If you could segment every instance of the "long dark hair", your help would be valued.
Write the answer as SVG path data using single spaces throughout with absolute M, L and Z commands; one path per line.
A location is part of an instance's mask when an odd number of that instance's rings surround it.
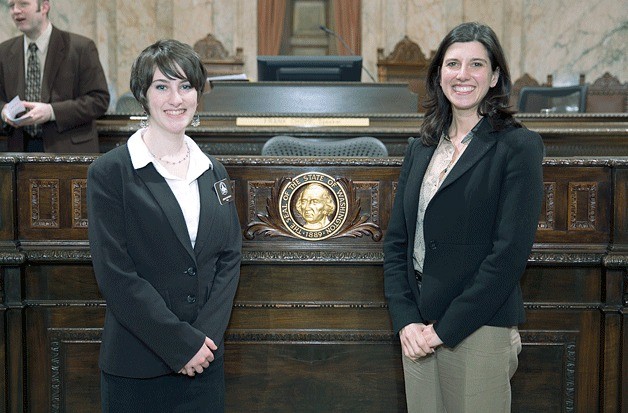
M 478 41 L 487 49 L 492 71 L 499 69 L 497 84 L 489 90 L 478 107 L 478 115 L 487 117 L 495 129 L 499 130 L 511 125 L 521 126 L 512 116 L 514 112 L 510 110 L 509 100 L 512 83 L 504 52 L 495 33 L 489 26 L 476 22 L 462 23 L 449 32 L 441 42 L 428 67 L 426 86 L 427 97 L 425 102 L 426 114 L 420 129 L 421 138 L 424 144 L 429 146 L 437 144 L 442 134 L 447 132 L 452 121 L 452 111 L 450 102 L 445 96 L 440 85 L 440 72 L 446 52 L 453 43 Z

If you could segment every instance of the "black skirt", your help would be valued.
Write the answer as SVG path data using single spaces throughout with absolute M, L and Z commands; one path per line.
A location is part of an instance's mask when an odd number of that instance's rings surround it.
M 136 413 L 140 412 L 173 413 L 193 412 L 222 413 L 225 409 L 224 359 L 220 357 L 212 362 L 208 368 L 192 377 L 177 373 L 151 378 L 131 378 L 116 376 L 101 372 L 101 400 L 103 413 Z

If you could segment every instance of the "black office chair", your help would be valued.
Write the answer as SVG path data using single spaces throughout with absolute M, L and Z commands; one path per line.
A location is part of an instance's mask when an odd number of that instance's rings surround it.
M 120 97 L 116 103 L 116 113 L 131 114 L 143 114 L 144 110 L 140 103 L 139 103 L 131 92 L 127 92 L 120 96 Z
M 537 113 L 541 112 L 554 113 L 581 113 L 586 111 L 586 105 L 587 85 L 578 85 L 574 86 L 558 87 L 526 86 L 522 87 L 519 94 L 518 110 L 522 113 Z
M 388 156 L 388 151 L 384 144 L 374 137 L 362 137 L 330 141 L 313 141 L 302 138 L 297 138 L 289 136 L 275 136 L 267 141 L 262 148 L 262 156 L 304 156 L 327 157 L 343 156 L 352 157 L 384 157 Z

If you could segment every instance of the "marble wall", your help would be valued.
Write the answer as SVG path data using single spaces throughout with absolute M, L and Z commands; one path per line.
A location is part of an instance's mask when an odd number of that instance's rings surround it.
M 420 46 L 426 56 L 436 49 L 442 37 L 455 25 L 464 21 L 481 21 L 491 25 L 498 35 L 507 54 L 514 80 L 527 73 L 542 83 L 550 73 L 556 86 L 578 84 L 579 74 L 584 74 L 587 81 L 593 81 L 608 71 L 623 82 L 628 81 L 626 56 L 628 40 L 628 0 L 397 0 L 362 0 L 362 53 L 365 65 L 371 73 L 376 73 L 377 48 L 383 48 L 386 55 L 392 52 L 396 43 L 406 35 Z M 161 38 L 171 37 L 192 44 L 212 32 L 231 54 L 238 46 L 244 49 L 246 73 L 252 79 L 256 79 L 257 22 L 256 0 L 139 0 L 135 1 L 51 0 L 51 20 L 57 27 L 86 35 L 96 41 L 111 90 L 113 106 L 118 96 L 128 90 L 129 73 L 133 59 L 144 47 Z M 9 16 L 8 0 L 0 0 L 0 42 L 19 34 Z
M 372 51 L 382 46 L 387 54 L 392 51 L 396 43 L 406 35 L 420 46 L 426 56 L 436 49 L 443 36 L 453 27 L 463 21 L 480 21 L 490 25 L 498 35 L 507 55 L 513 78 L 517 79 L 526 73 L 543 83 L 549 74 L 553 75 L 554 85 L 559 86 L 578 84 L 579 74 L 584 74 L 587 81 L 593 81 L 608 71 L 624 82 L 628 80 L 628 73 L 626 56 L 628 40 L 628 1 L 624 0 L 449 0 L 439 1 L 427 0 L 395 1 L 379 0 L 373 1 L 363 0 L 363 27 L 362 32 L 365 56 L 369 65 L 375 67 L 377 56 Z

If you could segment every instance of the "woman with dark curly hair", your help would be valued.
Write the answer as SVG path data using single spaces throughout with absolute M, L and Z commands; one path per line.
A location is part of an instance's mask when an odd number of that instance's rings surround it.
M 525 318 L 520 282 L 533 243 L 542 201 L 542 163 L 544 149 L 540 135 L 522 127 L 513 117 L 508 107 L 511 79 L 504 54 L 496 35 L 490 27 L 477 23 L 464 23 L 453 29 L 442 41 L 428 69 L 426 111 L 420 134 L 407 148 L 384 245 L 385 292 L 394 329 L 401 341 L 408 408 L 409 412 L 509 412 L 511 400 L 510 379 L 516 370 L 521 343 L 517 327 Z

